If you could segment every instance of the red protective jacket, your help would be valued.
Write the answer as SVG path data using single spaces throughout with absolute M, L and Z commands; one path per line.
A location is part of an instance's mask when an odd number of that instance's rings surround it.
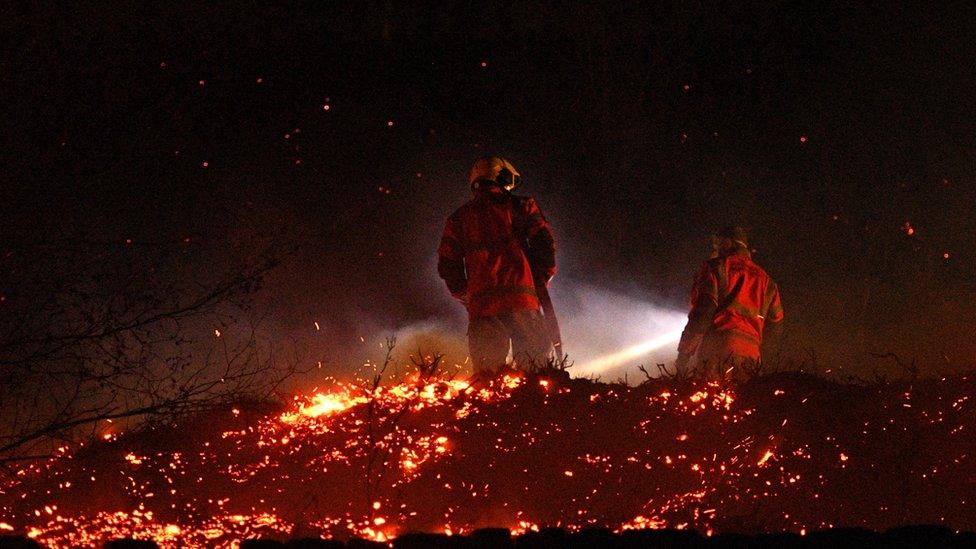
M 689 319 L 680 341 L 678 351 L 683 354 L 693 355 L 702 346 L 703 353 L 724 358 L 731 356 L 759 359 L 763 332 L 766 322 L 781 322 L 784 314 L 777 285 L 762 268 L 752 261 L 749 251 L 740 247 L 735 253 L 706 261 L 696 279 L 692 292 Z
M 452 214 L 447 221 L 438 252 L 438 271 L 453 295 L 467 302 L 470 317 L 485 317 L 518 310 L 538 310 L 540 306 L 535 289 L 535 280 L 545 282 L 555 274 L 555 246 L 551 228 L 533 198 L 516 196 L 495 187 L 475 191 L 475 197 Z

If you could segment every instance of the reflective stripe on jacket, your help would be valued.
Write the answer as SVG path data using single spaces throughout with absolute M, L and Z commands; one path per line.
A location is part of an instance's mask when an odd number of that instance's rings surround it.
M 446 224 L 438 251 L 438 271 L 454 296 L 467 299 L 470 317 L 492 316 L 505 312 L 521 310 L 538 310 L 540 306 L 536 293 L 533 271 L 541 281 L 548 280 L 555 272 L 555 246 L 550 227 L 533 198 L 512 195 L 495 187 L 475 192 L 475 197 L 452 214 Z
M 759 359 L 763 332 L 766 322 L 780 322 L 784 316 L 778 286 L 760 266 L 753 262 L 748 250 L 740 248 L 734 253 L 706 261 L 695 280 L 691 298 L 691 308 L 689 319 L 679 344 L 679 352 L 683 354 L 694 354 L 702 346 L 702 352 L 712 355 L 738 356 Z

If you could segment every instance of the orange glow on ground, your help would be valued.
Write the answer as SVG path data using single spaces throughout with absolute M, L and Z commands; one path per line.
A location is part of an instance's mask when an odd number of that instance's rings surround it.
M 387 541 L 406 531 L 468 533 L 480 527 L 503 526 L 517 534 L 555 525 L 574 531 L 598 525 L 618 531 L 637 528 L 690 528 L 716 533 L 741 528 L 737 520 L 761 509 L 758 520 L 780 531 L 805 532 L 839 524 L 881 529 L 903 521 L 899 494 L 880 491 L 859 494 L 856 507 L 846 486 L 865 469 L 883 477 L 876 490 L 906 482 L 898 467 L 913 427 L 931 441 L 953 440 L 954 445 L 926 445 L 913 470 L 913 520 L 973 528 L 968 502 L 974 475 L 967 449 L 973 445 L 970 396 L 975 382 L 963 377 L 846 401 L 858 411 L 838 407 L 838 394 L 862 395 L 863 388 L 832 385 L 829 391 L 814 390 L 824 381 L 788 376 L 736 389 L 716 383 L 673 384 L 657 380 L 638 387 L 508 374 L 491 384 L 475 386 L 455 379 L 408 380 L 374 390 L 340 382 L 269 411 L 240 406 L 144 433 L 119 433 L 89 448 L 63 449 L 60 458 L 25 466 L 0 489 L 0 533 L 26 535 L 51 547 L 98 545 L 121 536 L 155 540 L 162 547 L 235 547 L 240 540 L 255 537 L 286 538 L 302 535 Z

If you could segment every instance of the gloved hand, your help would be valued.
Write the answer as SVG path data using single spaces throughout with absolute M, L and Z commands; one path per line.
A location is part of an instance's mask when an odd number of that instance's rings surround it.
M 540 286 L 540 281 L 547 289 L 555 275 L 555 269 L 553 268 L 543 270 L 532 266 L 532 272 L 533 280 L 536 286 Z

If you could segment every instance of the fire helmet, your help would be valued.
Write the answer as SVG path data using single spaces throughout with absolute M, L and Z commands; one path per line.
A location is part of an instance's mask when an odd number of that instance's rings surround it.
M 744 228 L 740 226 L 728 226 L 721 229 L 717 234 L 718 237 L 730 239 L 735 244 L 745 248 L 749 247 L 748 231 Z
M 469 173 L 469 183 L 473 191 L 486 186 L 496 186 L 510 192 L 516 189 L 521 184 L 521 178 L 519 172 L 507 159 L 500 157 L 483 157 L 476 160 Z

